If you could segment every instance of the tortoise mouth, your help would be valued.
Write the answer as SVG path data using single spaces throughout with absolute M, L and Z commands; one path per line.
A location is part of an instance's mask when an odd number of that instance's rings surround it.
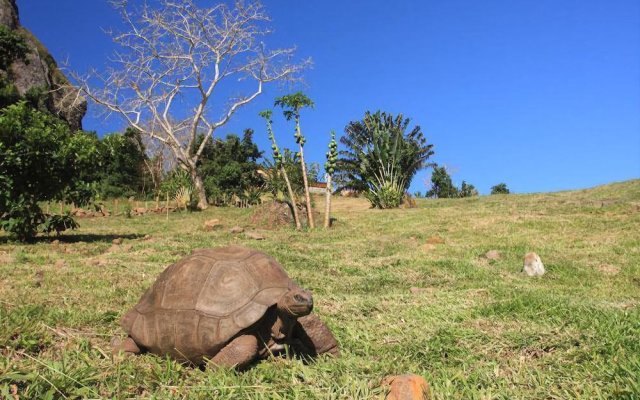
M 301 317 L 307 315 L 312 311 L 313 307 L 313 299 L 311 293 L 301 290 L 296 290 L 289 293 L 285 296 L 283 300 L 280 308 L 286 310 L 287 313 L 294 317 Z

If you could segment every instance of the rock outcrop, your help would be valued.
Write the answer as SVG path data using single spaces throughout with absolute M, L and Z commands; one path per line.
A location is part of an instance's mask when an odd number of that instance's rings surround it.
M 87 102 L 71 84 L 58 67 L 55 60 L 41 42 L 29 31 L 20 25 L 18 9 L 15 0 L 0 0 L 0 24 L 22 37 L 29 50 L 24 59 L 15 60 L 6 71 L 0 70 L 0 72 L 8 81 L 14 85 L 20 95 L 24 96 L 31 91 L 40 91 L 47 94 L 45 104 L 46 108 L 51 112 L 67 122 L 73 130 L 82 129 L 82 119 L 86 113 L 87 107 Z

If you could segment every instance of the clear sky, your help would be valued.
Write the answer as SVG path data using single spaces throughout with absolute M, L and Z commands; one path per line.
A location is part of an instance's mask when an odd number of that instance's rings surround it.
M 305 73 L 306 86 L 302 88 L 316 103 L 316 108 L 303 114 L 302 126 L 308 138 L 306 150 L 309 161 L 323 162 L 330 130 L 334 129 L 340 134 L 349 121 L 361 118 L 366 110 L 384 110 L 409 116 L 423 131 L 436 150 L 433 160 L 448 167 L 456 183 L 466 180 L 486 194 L 495 183 L 504 182 L 515 192 L 535 192 L 590 187 L 598 184 L 640 177 L 640 2 L 636 0 L 547 0 L 525 1 L 503 0 L 349 0 L 335 1 L 265 0 L 275 33 L 265 42 L 271 47 L 297 45 L 300 57 L 312 57 L 315 66 Z M 115 47 L 102 29 L 119 26 L 118 16 L 105 0 L 18 0 L 22 23 L 39 37 L 58 60 L 66 60 L 74 70 L 84 71 L 90 67 L 101 68 Z M 263 124 L 255 115 L 272 104 L 275 97 L 285 93 L 277 85 L 267 90 L 260 99 L 239 113 L 217 136 L 253 127 L 261 149 L 269 150 Z M 84 119 L 84 128 L 103 134 L 120 129 L 122 123 L 114 119 L 104 120 L 91 113 Z M 293 147 L 292 126 L 278 122 L 275 130 L 281 145 Z M 416 177 L 410 189 L 423 192 L 431 171 L 425 171 Z

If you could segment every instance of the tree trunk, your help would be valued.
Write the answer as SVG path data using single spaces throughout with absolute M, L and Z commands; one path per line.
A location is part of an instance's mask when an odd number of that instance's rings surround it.
M 282 166 L 281 171 L 285 180 L 291 203 L 293 215 L 297 230 L 301 230 L 302 226 L 301 225 L 294 193 L 284 166 Z
M 306 165 L 304 159 L 303 147 L 304 146 L 300 145 L 300 159 L 302 171 L 304 187 L 305 191 L 306 204 L 308 219 L 308 223 L 310 228 L 315 228 L 315 226 L 312 211 L 311 201 L 308 182 L 307 176 Z
M 324 228 L 329 228 L 330 226 L 331 199 L 332 191 L 332 177 L 330 174 L 326 174 L 326 202 L 325 211 L 324 224 Z
M 198 200 L 197 207 L 200 210 L 204 210 L 208 208 L 208 204 L 207 200 L 206 193 L 203 181 L 199 174 L 194 167 L 190 172 L 193 184 L 194 184 L 194 189 L 195 193 L 194 194 L 198 196 Z

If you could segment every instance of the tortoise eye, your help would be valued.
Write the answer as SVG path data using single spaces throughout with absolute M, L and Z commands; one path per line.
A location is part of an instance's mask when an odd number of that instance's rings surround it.
M 298 302 L 307 302 L 307 299 L 304 297 L 298 294 L 294 295 L 294 300 Z

